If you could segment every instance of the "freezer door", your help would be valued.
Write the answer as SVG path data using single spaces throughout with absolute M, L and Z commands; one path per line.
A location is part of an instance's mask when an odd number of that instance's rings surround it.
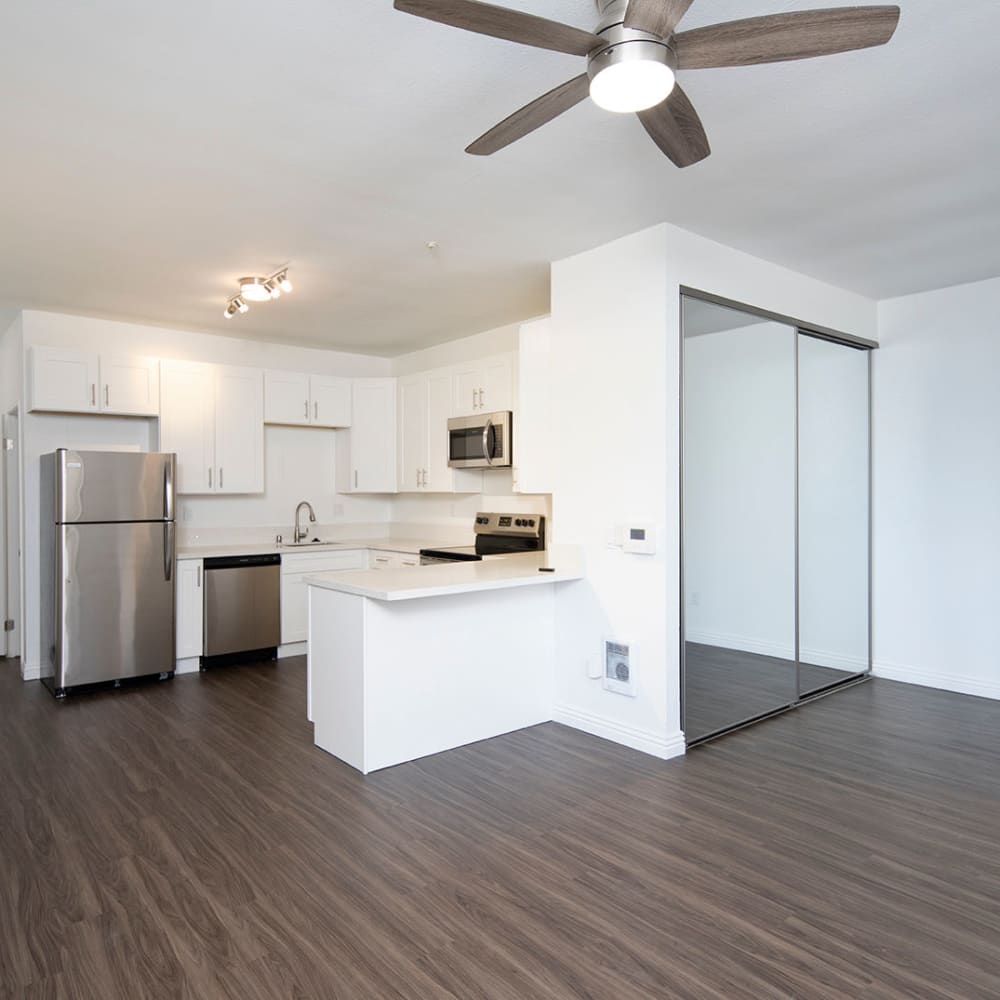
M 97 452 L 60 449 L 55 454 L 56 521 L 60 523 L 172 520 L 174 516 L 175 455 L 163 453 Z
M 61 687 L 174 671 L 175 663 L 174 525 L 170 522 L 57 525 L 57 594 L 54 685 Z

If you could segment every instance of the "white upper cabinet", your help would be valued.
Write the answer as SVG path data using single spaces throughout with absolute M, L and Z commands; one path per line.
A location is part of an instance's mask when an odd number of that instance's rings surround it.
M 30 410 L 145 416 L 156 416 L 159 411 L 159 362 L 152 358 L 104 355 L 61 348 L 32 347 L 29 354 Z
M 269 370 L 264 373 L 264 394 L 265 402 L 264 419 L 266 423 L 293 425 L 310 425 L 311 415 L 309 376 L 305 374 Z
M 454 415 L 470 415 L 480 412 L 494 412 L 512 409 L 513 391 L 513 357 L 510 352 L 454 367 Z
M 398 412 L 399 424 L 398 447 L 398 488 L 400 492 L 415 492 L 423 489 L 423 480 L 427 473 L 428 458 L 427 447 L 427 377 L 421 374 L 402 377 L 398 380 Z
M 399 427 L 399 468 L 398 479 L 400 492 L 434 492 L 438 493 L 479 492 L 482 485 L 482 473 L 475 470 L 457 470 L 449 467 L 447 422 L 453 411 L 454 369 L 443 368 L 399 378 L 398 405 Z
M 101 384 L 99 403 L 102 412 L 124 415 L 155 416 L 159 414 L 159 361 L 155 358 L 101 355 L 99 366 Z
M 243 494 L 264 492 L 263 389 L 262 374 L 259 369 L 236 367 L 219 367 L 216 371 L 216 400 L 215 457 L 218 474 L 214 492 Z
M 353 380 L 351 428 L 340 433 L 337 444 L 337 491 L 343 493 L 396 493 L 397 465 L 396 380 L 392 378 L 363 378 Z
M 177 454 L 178 493 L 261 493 L 264 487 L 263 422 L 263 381 L 261 371 L 257 369 L 172 361 L 164 361 L 161 368 L 160 450 Z
M 352 426 L 352 385 L 350 379 L 332 376 L 310 376 L 311 421 L 314 426 L 339 428 Z
M 270 370 L 265 373 L 265 404 L 264 417 L 265 423 L 325 427 L 346 427 L 351 425 L 351 379 L 334 376 L 321 376 Z

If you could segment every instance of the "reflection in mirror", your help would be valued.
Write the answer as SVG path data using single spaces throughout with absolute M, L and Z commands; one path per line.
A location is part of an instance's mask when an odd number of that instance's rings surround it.
M 803 697 L 869 669 L 869 352 L 802 334 L 799 338 L 799 582 L 800 687 Z
M 797 698 L 795 654 L 795 328 L 686 296 L 683 305 L 684 337 L 684 619 L 685 631 L 684 728 L 688 743 L 794 703 Z

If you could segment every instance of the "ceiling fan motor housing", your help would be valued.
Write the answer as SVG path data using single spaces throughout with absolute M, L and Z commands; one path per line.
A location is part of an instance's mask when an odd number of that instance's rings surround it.
M 588 74 L 592 80 L 609 65 L 634 61 L 660 62 L 676 72 L 677 64 L 676 54 L 670 42 L 653 33 L 625 27 L 623 22 L 629 0 L 596 0 L 601 19 L 594 33 L 606 42 L 606 46 L 596 48 L 588 55 Z

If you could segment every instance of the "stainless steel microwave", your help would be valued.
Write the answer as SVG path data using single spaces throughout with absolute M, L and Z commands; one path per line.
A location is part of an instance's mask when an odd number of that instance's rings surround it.
M 509 468 L 512 464 L 512 414 L 510 410 L 448 419 L 448 444 L 449 466 L 459 468 Z

